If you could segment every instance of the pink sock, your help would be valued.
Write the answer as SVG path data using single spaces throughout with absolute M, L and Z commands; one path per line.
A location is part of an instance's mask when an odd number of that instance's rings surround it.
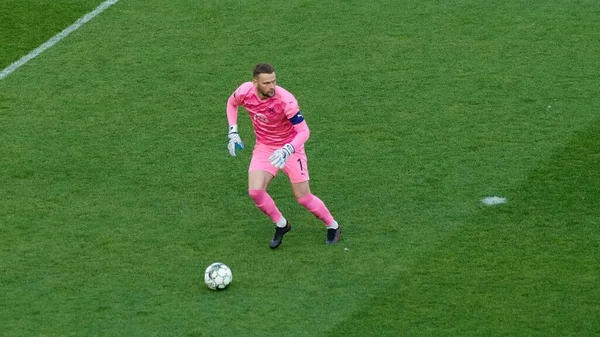
M 258 208 L 272 219 L 272 221 L 276 223 L 276 222 L 283 217 L 281 213 L 276 206 L 273 200 L 265 190 L 249 190 L 249 194 L 255 203 Z
M 298 198 L 298 202 L 318 218 L 323 221 L 326 226 L 328 226 L 332 224 L 334 220 L 331 214 L 324 203 L 317 197 L 310 193 L 305 196 L 299 199 Z

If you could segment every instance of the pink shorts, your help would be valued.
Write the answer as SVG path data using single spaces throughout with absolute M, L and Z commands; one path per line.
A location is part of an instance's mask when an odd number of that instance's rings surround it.
M 284 173 L 289 177 L 291 183 L 298 183 L 310 180 L 307 165 L 307 157 L 303 147 L 295 151 L 288 159 L 283 169 Z M 251 162 L 248 172 L 258 170 L 265 171 L 275 176 L 279 173 L 279 169 L 275 167 L 270 163 L 269 158 L 275 150 L 279 149 L 280 147 L 269 146 L 262 144 L 256 144 L 253 150 Z

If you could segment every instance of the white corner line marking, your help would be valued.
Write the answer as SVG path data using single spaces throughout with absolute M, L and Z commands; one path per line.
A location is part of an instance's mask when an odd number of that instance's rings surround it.
M 107 0 L 102 3 L 96 8 L 79 19 L 71 25 L 29 53 L 7 67 L 0 72 L 0 80 L 1 80 L 28 62 L 66 37 L 71 33 L 76 30 L 111 6 L 118 2 L 120 0 Z

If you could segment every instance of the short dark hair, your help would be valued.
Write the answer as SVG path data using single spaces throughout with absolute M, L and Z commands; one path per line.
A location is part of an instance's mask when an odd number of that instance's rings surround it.
M 255 78 L 261 74 L 270 74 L 275 72 L 275 71 L 272 65 L 267 63 L 258 63 L 260 64 L 256 64 L 253 70 L 253 78 Z

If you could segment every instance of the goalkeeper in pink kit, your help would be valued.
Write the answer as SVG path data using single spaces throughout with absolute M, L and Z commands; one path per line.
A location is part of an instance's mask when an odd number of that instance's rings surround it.
M 276 85 L 275 71 L 270 64 L 262 63 L 254 66 L 253 81 L 241 84 L 229 98 L 227 104 L 227 116 L 229 125 L 228 148 L 231 155 L 235 157 L 238 149 L 243 149 L 243 144 L 238 132 L 237 122 L 238 106 L 242 106 L 248 111 L 253 125 L 256 138 L 248 173 L 248 187 L 250 196 L 260 210 L 272 219 L 276 226 L 275 234 L 270 244 L 270 248 L 277 248 L 281 243 L 284 235 L 291 229 L 291 225 L 282 214 L 266 190 L 272 180 L 281 169 L 289 177 L 294 195 L 298 202 L 324 223 L 327 228 L 326 244 L 333 244 L 339 241 L 341 233 L 341 227 L 335 220 L 323 202 L 310 192 L 307 159 L 304 149 L 304 144 L 309 137 L 310 131 L 294 96 L 283 88 Z

